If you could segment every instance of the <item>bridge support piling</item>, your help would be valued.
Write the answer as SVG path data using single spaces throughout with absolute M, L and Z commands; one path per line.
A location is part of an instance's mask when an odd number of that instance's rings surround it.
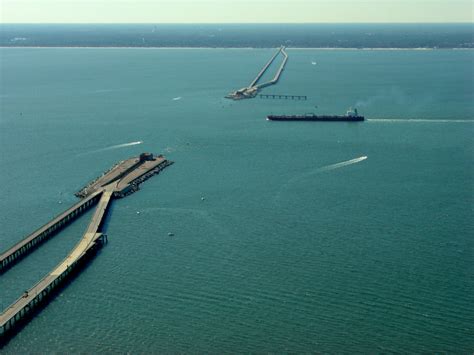
M 2 254 L 0 254 L 0 275 L 6 271 L 24 257 L 33 251 L 43 243 L 73 221 L 98 202 L 101 194 L 98 194 L 85 201 L 81 201 L 77 204 L 54 219 L 50 222 L 31 234 Z
M 258 96 L 263 99 L 263 98 L 268 99 L 276 99 L 295 100 L 307 100 L 307 96 L 303 95 L 293 95 L 273 94 L 259 94 Z
M 100 240 L 101 236 L 86 252 L 82 257 L 72 264 L 70 265 L 44 289 L 36 294 L 28 303 L 4 323 L 0 325 L 0 348 L 24 327 L 28 321 L 32 317 L 52 300 L 52 299 L 67 282 L 79 274 L 80 270 L 86 266 L 88 260 L 92 258 L 103 244 Z

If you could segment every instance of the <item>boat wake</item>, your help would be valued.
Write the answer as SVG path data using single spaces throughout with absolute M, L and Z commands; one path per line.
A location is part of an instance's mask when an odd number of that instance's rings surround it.
M 470 119 L 419 119 L 366 119 L 367 122 L 386 123 L 474 123 L 474 119 L 470 120 Z
M 132 142 L 116 145 L 115 145 L 97 150 L 100 151 L 110 150 L 117 149 L 132 146 L 139 145 L 143 143 L 143 141 L 135 141 L 137 142 Z
M 176 97 L 171 100 L 176 101 L 183 99 L 182 98 L 182 97 Z
M 342 162 L 326 166 L 318 169 L 317 172 L 321 172 L 333 170 L 361 162 L 367 159 L 369 157 L 365 156 L 362 156 L 357 158 Z
M 137 142 L 132 142 L 115 145 L 99 149 L 94 150 L 77 155 L 79 156 L 96 153 L 111 150 L 118 149 L 126 147 L 138 145 L 143 144 L 143 141 L 135 141 Z
M 279 201 L 284 190 L 288 189 L 292 185 L 300 181 L 308 178 L 314 175 L 325 172 L 330 171 L 348 166 L 359 163 L 367 159 L 367 156 L 362 156 L 357 158 L 325 166 L 318 168 L 291 178 L 287 183 L 283 184 L 276 194 L 273 200 L 275 203 Z

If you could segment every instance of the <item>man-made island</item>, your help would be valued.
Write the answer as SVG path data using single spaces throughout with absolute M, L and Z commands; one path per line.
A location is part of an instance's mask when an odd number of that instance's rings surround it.
M 82 214 L 96 204 L 96 209 L 86 230 L 80 240 L 63 261 L 58 264 L 53 270 L 31 288 L 27 290 L 12 304 L 5 309 L 0 315 L 0 344 L 19 330 L 26 320 L 30 319 L 41 306 L 45 305 L 50 298 L 59 288 L 69 276 L 81 270 L 80 266 L 90 259 L 100 246 L 107 242 L 107 237 L 104 233 L 103 226 L 113 197 L 124 197 L 136 191 L 141 183 L 173 163 L 161 155 L 155 156 L 150 153 L 143 153 L 138 156 L 120 162 L 75 194 L 82 199 L 73 206 L 44 225 L 0 255 L 0 274 L 5 272 L 11 267 Z

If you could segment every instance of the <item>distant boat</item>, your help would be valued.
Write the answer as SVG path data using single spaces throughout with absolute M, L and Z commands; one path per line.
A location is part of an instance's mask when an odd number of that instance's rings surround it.
M 316 65 L 318 63 L 314 61 L 311 62 L 312 65 Z

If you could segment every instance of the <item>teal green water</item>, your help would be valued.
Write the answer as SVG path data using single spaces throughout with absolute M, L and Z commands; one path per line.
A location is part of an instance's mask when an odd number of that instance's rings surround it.
M 147 151 L 165 154 L 177 163 L 143 184 L 140 192 L 114 203 L 107 226 L 109 243 L 81 274 L 4 348 L 6 353 L 39 352 L 275 352 L 450 352 L 471 353 L 474 349 L 473 273 L 474 125 L 473 51 L 355 51 L 289 50 L 290 59 L 279 84 L 264 92 L 309 95 L 307 102 L 269 100 L 227 101 L 222 96 L 249 83 L 274 50 L 226 49 L 1 49 L 0 186 L 0 249 L 4 249 L 75 202 L 74 192 L 119 160 Z M 88 214 L 0 277 L 0 306 L 6 307 L 65 256 L 87 226 Z M 341 113 L 354 104 L 370 119 L 360 124 L 267 122 L 266 114 L 313 112 Z

